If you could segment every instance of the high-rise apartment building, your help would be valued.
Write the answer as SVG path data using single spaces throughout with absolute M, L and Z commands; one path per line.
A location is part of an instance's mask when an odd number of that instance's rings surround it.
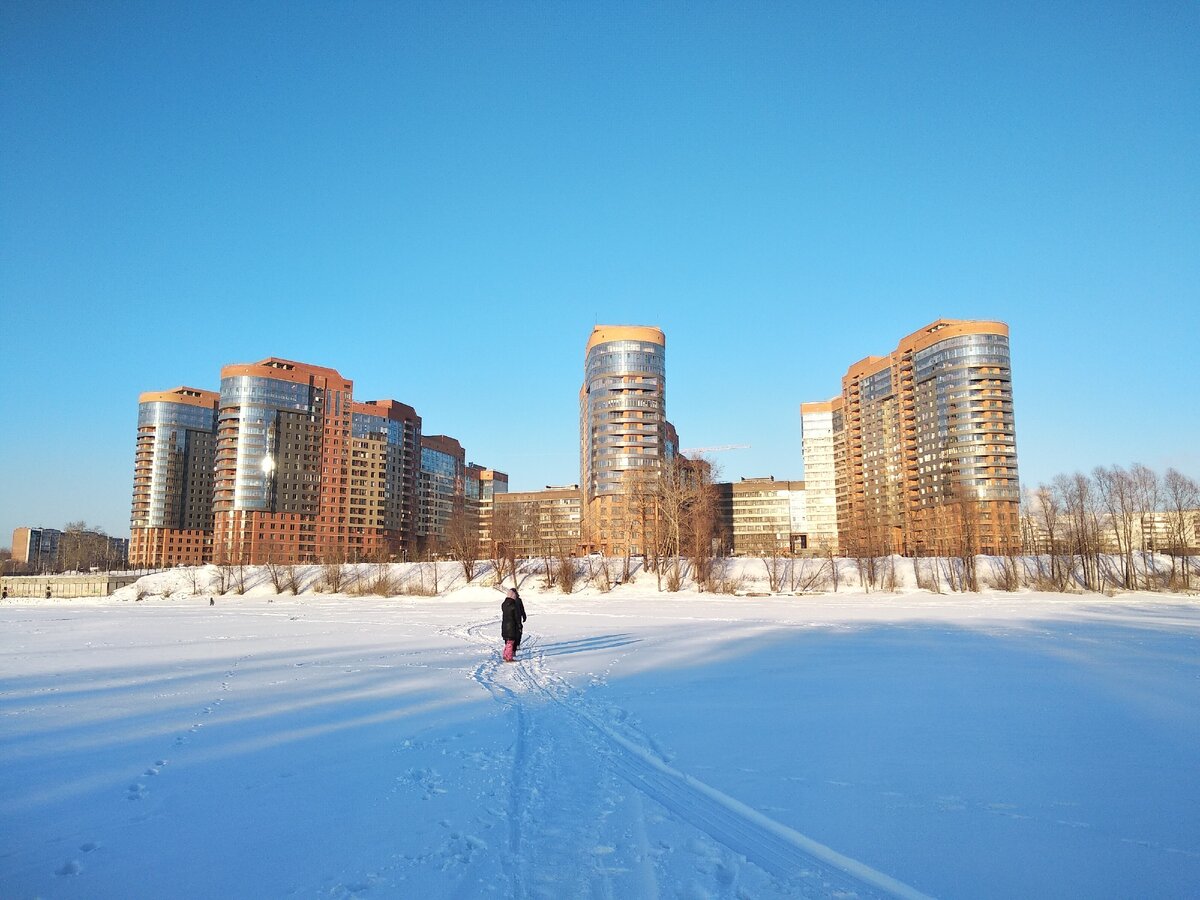
M 139 404 L 129 556 L 133 567 L 163 567 L 177 565 L 197 565 L 212 561 L 213 497 L 218 393 L 182 386 L 167 391 L 142 393 Z
M 333 369 L 272 357 L 253 364 L 227 366 L 222 370 L 214 489 L 214 558 L 216 562 L 278 563 L 402 558 L 415 540 L 421 420 L 411 406 L 392 400 L 354 401 L 352 382 Z
M 905 337 L 888 357 L 868 357 L 852 365 L 842 380 L 842 394 L 830 404 L 840 550 L 852 554 L 901 553 L 919 555 L 964 552 L 1003 553 L 1020 548 L 1019 498 L 1008 327 L 1002 322 L 939 320 Z M 831 443 L 817 439 L 811 444 L 813 464 L 821 468 L 827 463 Z M 811 457 L 805 454 L 806 481 Z
M 608 553 L 644 552 L 643 512 L 638 501 L 677 450 L 678 438 L 666 418 L 665 335 L 658 327 L 605 325 L 594 327 L 585 349 L 585 376 L 580 392 L 580 444 L 585 543 Z
M 184 388 L 141 395 L 133 500 L 133 562 L 137 565 L 343 561 L 404 559 L 414 555 L 430 533 L 441 539 L 451 511 L 464 503 L 463 449 L 452 437 L 422 435 L 422 420 L 413 407 L 394 400 L 355 401 L 352 382 L 333 369 L 274 357 L 222 369 L 220 393 Z M 484 469 L 470 503 L 477 520 L 481 515 L 483 483 L 490 499 L 497 474 L 506 487 L 507 476 Z
M 507 494 L 509 485 L 507 474 L 491 469 L 483 469 L 479 473 L 479 528 L 480 550 L 484 556 L 490 555 L 492 550 L 491 536 L 493 519 L 498 495 Z
M 350 525 L 350 473 L 352 418 L 352 382 L 331 369 L 272 357 L 253 364 L 225 366 L 221 375 L 214 499 L 214 558 L 217 563 L 308 562 L 344 554 L 351 558 L 364 555 L 363 527 Z
M 381 560 L 404 560 L 415 550 L 419 504 L 420 453 L 422 420 L 411 406 L 393 400 L 353 402 L 351 406 L 350 495 L 349 524 L 351 537 L 362 534 L 361 552 L 368 558 Z
M 466 473 L 465 451 L 459 441 L 446 435 L 426 435 L 422 437 L 419 491 L 419 509 L 418 534 L 422 549 L 429 552 L 442 552 L 447 549 L 448 526 L 457 508 L 462 510 L 465 515 Z
M 841 397 L 832 400 L 805 403 L 801 405 L 802 429 L 802 449 L 804 464 L 807 526 L 809 547 L 822 552 L 838 553 L 837 481 L 835 434 L 843 434 Z

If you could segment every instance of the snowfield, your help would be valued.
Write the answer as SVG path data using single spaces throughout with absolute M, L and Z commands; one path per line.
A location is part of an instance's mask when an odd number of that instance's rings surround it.
M 277 596 L 259 572 L 245 596 L 193 596 L 185 573 L 169 571 L 100 600 L 11 600 L 0 609 L 0 896 L 7 898 L 388 898 L 1197 897 L 1200 886 L 1200 598 L 1179 595 L 937 594 L 914 590 L 753 597 L 657 592 L 651 575 L 602 595 L 590 587 L 568 596 L 543 589 L 532 575 L 521 587 L 530 619 L 516 664 L 499 660 L 499 593 L 477 582 L 436 597 Z

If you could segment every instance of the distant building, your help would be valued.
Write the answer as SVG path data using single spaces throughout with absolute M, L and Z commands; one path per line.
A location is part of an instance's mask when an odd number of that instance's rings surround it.
M 494 524 L 491 540 L 506 546 L 515 557 L 554 556 L 573 556 L 583 552 L 581 528 L 583 520 L 583 496 L 579 485 L 549 487 L 540 491 L 499 493 L 495 495 Z
M 366 558 L 382 560 L 404 560 L 415 550 L 419 515 L 420 456 L 422 420 L 411 406 L 392 400 L 353 402 L 351 406 L 349 537 L 362 536 L 360 552 Z
M 491 532 L 497 495 L 508 493 L 509 483 L 507 474 L 491 469 L 484 468 L 479 473 L 479 534 L 481 554 L 487 556 L 491 551 Z
M 112 569 L 125 568 L 129 565 L 130 539 L 104 535 L 107 541 L 107 554 L 109 562 L 107 568 Z
M 412 407 L 394 400 L 355 401 L 352 382 L 333 369 L 272 357 L 254 363 L 227 366 L 222 370 L 214 487 L 214 561 L 218 563 L 304 563 L 322 561 L 385 560 L 402 557 L 415 542 L 418 510 L 418 473 L 421 420 Z
M 362 526 L 351 526 L 349 489 L 352 422 L 352 382 L 333 369 L 272 357 L 255 363 L 226 366 L 222 369 L 214 495 L 214 561 L 218 563 L 299 563 L 338 558 L 361 558 L 366 554 Z
M 63 532 L 57 529 L 36 527 L 19 527 L 14 529 L 12 541 L 12 560 L 28 571 L 37 573 L 55 571 L 58 563 L 59 545 Z
M 456 509 L 465 509 L 465 451 L 457 439 L 444 435 L 424 435 L 422 439 L 420 478 L 419 486 L 420 506 L 418 533 L 422 549 L 430 553 L 444 553 L 447 549 L 448 526 Z
M 359 401 L 353 397 L 353 382 L 332 369 L 271 356 L 256 363 L 224 366 L 219 393 L 184 387 L 141 395 L 133 496 L 131 553 L 136 565 L 297 563 L 407 559 L 430 546 L 441 547 L 451 515 L 461 508 L 478 534 L 494 493 L 506 489 L 507 475 L 473 465 L 468 479 L 461 444 L 445 435 L 424 436 L 421 418 L 413 407 L 392 399 Z
M 1094 527 L 1100 552 L 1115 554 L 1122 552 L 1127 542 L 1132 552 L 1165 553 L 1188 556 L 1200 554 L 1200 509 L 1186 509 L 1175 511 L 1138 512 L 1132 515 L 1132 521 L 1125 523 L 1106 512 L 1097 512 L 1088 527 Z M 1049 522 L 1043 512 L 1022 514 L 1021 525 L 1024 552 L 1032 554 L 1074 553 L 1078 543 L 1077 522 L 1071 514 L 1062 513 Z
M 444 435 L 424 439 L 421 418 L 412 407 L 394 400 L 355 401 L 352 382 L 333 369 L 272 357 L 253 364 L 227 366 L 222 370 L 220 394 L 188 388 L 142 396 L 134 490 L 133 555 L 138 565 L 192 564 L 211 560 L 220 563 L 293 563 L 341 560 L 407 558 L 432 537 L 440 539 L 454 503 L 463 497 L 462 449 Z
M 142 393 L 139 403 L 129 554 L 131 564 L 137 568 L 204 564 L 212 560 L 214 463 L 216 450 L 218 393 L 182 386 L 167 391 Z
M 644 552 L 644 500 L 662 469 L 677 453 L 679 438 L 666 417 L 666 380 L 665 335 L 658 327 L 601 325 L 594 328 L 585 347 L 585 376 L 580 392 L 580 447 L 585 543 L 605 553 Z
M 718 506 L 718 531 L 724 551 L 736 555 L 763 555 L 767 554 L 798 555 L 810 551 L 810 539 L 806 508 L 805 481 L 778 481 L 770 477 L 744 478 L 737 482 L 727 482 L 715 484 Z
M 841 552 L 849 555 L 897 553 L 923 555 L 964 552 L 1003 553 L 1020 547 L 1019 497 L 1008 327 L 1002 322 L 939 320 L 905 337 L 888 357 L 867 357 L 851 366 L 842 380 L 841 396 L 829 402 L 836 484 L 838 541 Z M 829 443 L 814 405 L 804 404 L 801 420 L 817 429 L 807 446 L 820 473 L 822 501 L 827 495 Z M 805 408 L 813 415 L 804 420 Z
M 124 568 L 128 565 L 129 539 L 111 537 L 101 532 L 89 530 L 62 530 L 46 528 L 17 527 L 13 532 L 12 562 L 15 570 L 35 574 L 54 573 L 69 568 L 82 570 L 93 569 L 111 570 Z
M 802 449 L 804 466 L 808 541 L 810 549 L 836 555 L 838 550 L 837 491 L 837 442 L 835 437 L 844 435 L 842 420 L 842 398 L 806 403 L 801 406 L 802 428 Z

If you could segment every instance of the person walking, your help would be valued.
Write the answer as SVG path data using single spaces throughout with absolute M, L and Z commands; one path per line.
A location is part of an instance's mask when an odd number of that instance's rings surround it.
M 505 642 L 503 658 L 507 662 L 514 661 L 516 652 L 519 648 L 523 632 L 523 624 L 527 618 L 523 603 L 516 589 L 512 587 L 506 591 L 506 596 L 501 606 L 502 612 L 502 638 Z

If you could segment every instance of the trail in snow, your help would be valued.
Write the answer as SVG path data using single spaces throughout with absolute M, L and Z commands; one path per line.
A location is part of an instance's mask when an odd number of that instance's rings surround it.
M 472 677 L 509 711 L 514 721 L 513 765 L 508 805 L 511 897 L 550 896 L 565 890 L 573 896 L 659 896 L 661 884 L 678 886 L 678 878 L 700 876 L 695 893 L 716 897 L 783 896 L 924 898 L 919 891 L 817 842 L 666 763 L 653 741 L 576 691 L 552 669 L 547 659 L 564 651 L 560 644 L 543 647 L 535 634 L 526 638 L 516 664 L 504 664 L 493 652 L 472 671 Z M 498 620 L 492 619 L 449 631 L 454 637 L 494 649 Z M 580 642 L 579 650 L 620 645 L 610 638 Z M 538 881 L 538 871 L 558 873 L 554 888 Z M 562 885 L 562 872 L 579 871 L 579 884 Z M 591 868 L 578 865 L 581 850 L 593 856 Z M 692 858 L 681 874 L 677 850 Z M 645 800 L 666 815 L 647 814 Z M 699 832 L 721 847 L 709 846 L 694 833 Z

